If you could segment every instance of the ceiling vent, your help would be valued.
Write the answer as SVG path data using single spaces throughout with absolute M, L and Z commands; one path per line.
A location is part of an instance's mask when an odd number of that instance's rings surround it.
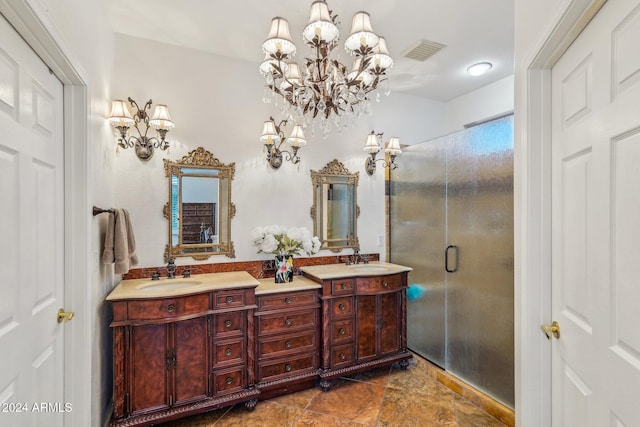
M 420 40 L 402 56 L 412 59 L 423 62 L 447 46 L 433 41 Z

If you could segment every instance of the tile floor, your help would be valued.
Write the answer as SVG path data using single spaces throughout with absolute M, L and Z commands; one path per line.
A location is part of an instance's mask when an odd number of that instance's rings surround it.
M 162 427 L 298 427 L 302 426 L 347 427 L 373 426 L 378 427 L 425 427 L 436 426 L 459 427 L 506 427 L 502 423 L 435 380 L 426 373 L 427 361 L 417 356 L 411 360 L 409 368 L 403 371 L 396 365 L 354 375 L 337 380 L 329 392 L 323 393 L 319 387 L 259 402 L 254 411 L 248 412 L 242 404 L 163 424 Z

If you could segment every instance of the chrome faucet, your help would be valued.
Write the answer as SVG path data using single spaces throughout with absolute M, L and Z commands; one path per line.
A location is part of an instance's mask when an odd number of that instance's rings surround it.
M 176 268 L 174 260 L 174 258 L 170 258 L 167 267 L 167 277 L 170 278 L 175 278 L 175 272 Z
M 368 263 L 368 259 L 366 257 L 359 253 L 359 249 L 355 247 L 353 256 L 354 258 L 354 264 L 359 264 L 361 260 L 362 262 L 362 263 L 366 264 Z

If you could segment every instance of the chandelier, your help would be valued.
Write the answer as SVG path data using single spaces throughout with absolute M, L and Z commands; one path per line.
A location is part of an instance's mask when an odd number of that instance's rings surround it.
M 372 31 L 369 13 L 357 11 L 352 20 L 352 29 L 344 44 L 345 50 L 354 57 L 353 65 L 349 68 L 330 55 L 338 44 L 339 32 L 339 22 L 324 0 L 312 2 L 309 22 L 302 32 L 303 40 L 311 49 L 312 57 L 305 57 L 302 67 L 290 59 L 296 54 L 296 47 L 291 38 L 287 19 L 280 17 L 273 18 L 269 34 L 262 46 L 265 56 L 259 70 L 266 79 L 264 102 L 269 103 L 280 96 L 284 101 L 281 111 L 290 119 L 306 126 L 316 117 L 320 118 L 322 131 L 325 137 L 330 130 L 329 120 L 332 116 L 337 128 L 351 124 L 353 117 L 371 113 L 370 93 L 376 91 L 376 102 L 380 100 L 380 83 L 387 81 L 385 93 L 389 94 L 386 71 L 392 67 L 393 61 L 387 49 L 385 40 Z

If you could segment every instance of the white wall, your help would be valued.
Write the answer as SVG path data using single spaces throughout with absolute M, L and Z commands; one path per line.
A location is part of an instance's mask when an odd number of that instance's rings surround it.
M 467 94 L 461 96 L 449 101 L 446 105 L 446 120 L 445 133 L 447 134 L 463 130 L 466 125 L 476 122 L 479 122 L 507 114 L 513 111 L 514 107 L 514 76 L 512 75 Z
M 167 179 L 164 173 L 162 156 L 176 160 L 199 146 L 204 147 L 225 163 L 236 162 L 236 172 L 232 185 L 232 199 L 238 211 L 232 221 L 232 236 L 236 252 L 235 261 L 269 258 L 268 254 L 258 254 L 250 242 L 250 231 L 255 226 L 273 224 L 314 228 L 309 212 L 313 201 L 310 170 L 319 170 L 336 157 L 352 172 L 359 172 L 358 201 L 361 211 L 357 226 L 362 253 L 378 252 L 385 258 L 384 247 L 378 245 L 378 236 L 384 236 L 384 175 L 381 169 L 371 178 L 364 171 L 365 154 L 362 149 L 369 131 L 384 132 L 386 141 L 391 136 L 398 136 L 404 144 L 429 139 L 443 134 L 444 104 L 395 92 L 373 105 L 373 115 L 361 118 L 354 126 L 339 133 L 334 129 L 325 141 L 318 132 L 305 131 L 309 143 L 298 152 L 303 160 L 298 166 L 287 162 L 278 170 L 272 170 L 266 162 L 263 147 L 258 139 L 264 122 L 271 114 L 278 122 L 281 118 L 275 107 L 262 102 L 264 80 L 258 71 L 259 54 L 254 64 L 118 34 L 116 38 L 116 72 L 114 82 L 114 97 L 125 99 L 130 96 L 140 104 L 150 98 L 156 103 L 168 103 L 176 128 L 167 134 L 171 144 L 170 152 L 157 152 L 149 162 L 139 161 L 131 150 L 120 150 L 120 155 L 114 162 L 116 204 L 130 211 L 136 235 L 137 249 L 141 267 L 161 266 L 167 239 L 167 223 L 162 214 L 162 207 L 167 201 Z M 219 256 L 203 262 L 230 262 L 230 258 Z M 177 259 L 178 264 L 199 263 L 190 258 Z M 333 255 L 327 251 L 318 255 Z

